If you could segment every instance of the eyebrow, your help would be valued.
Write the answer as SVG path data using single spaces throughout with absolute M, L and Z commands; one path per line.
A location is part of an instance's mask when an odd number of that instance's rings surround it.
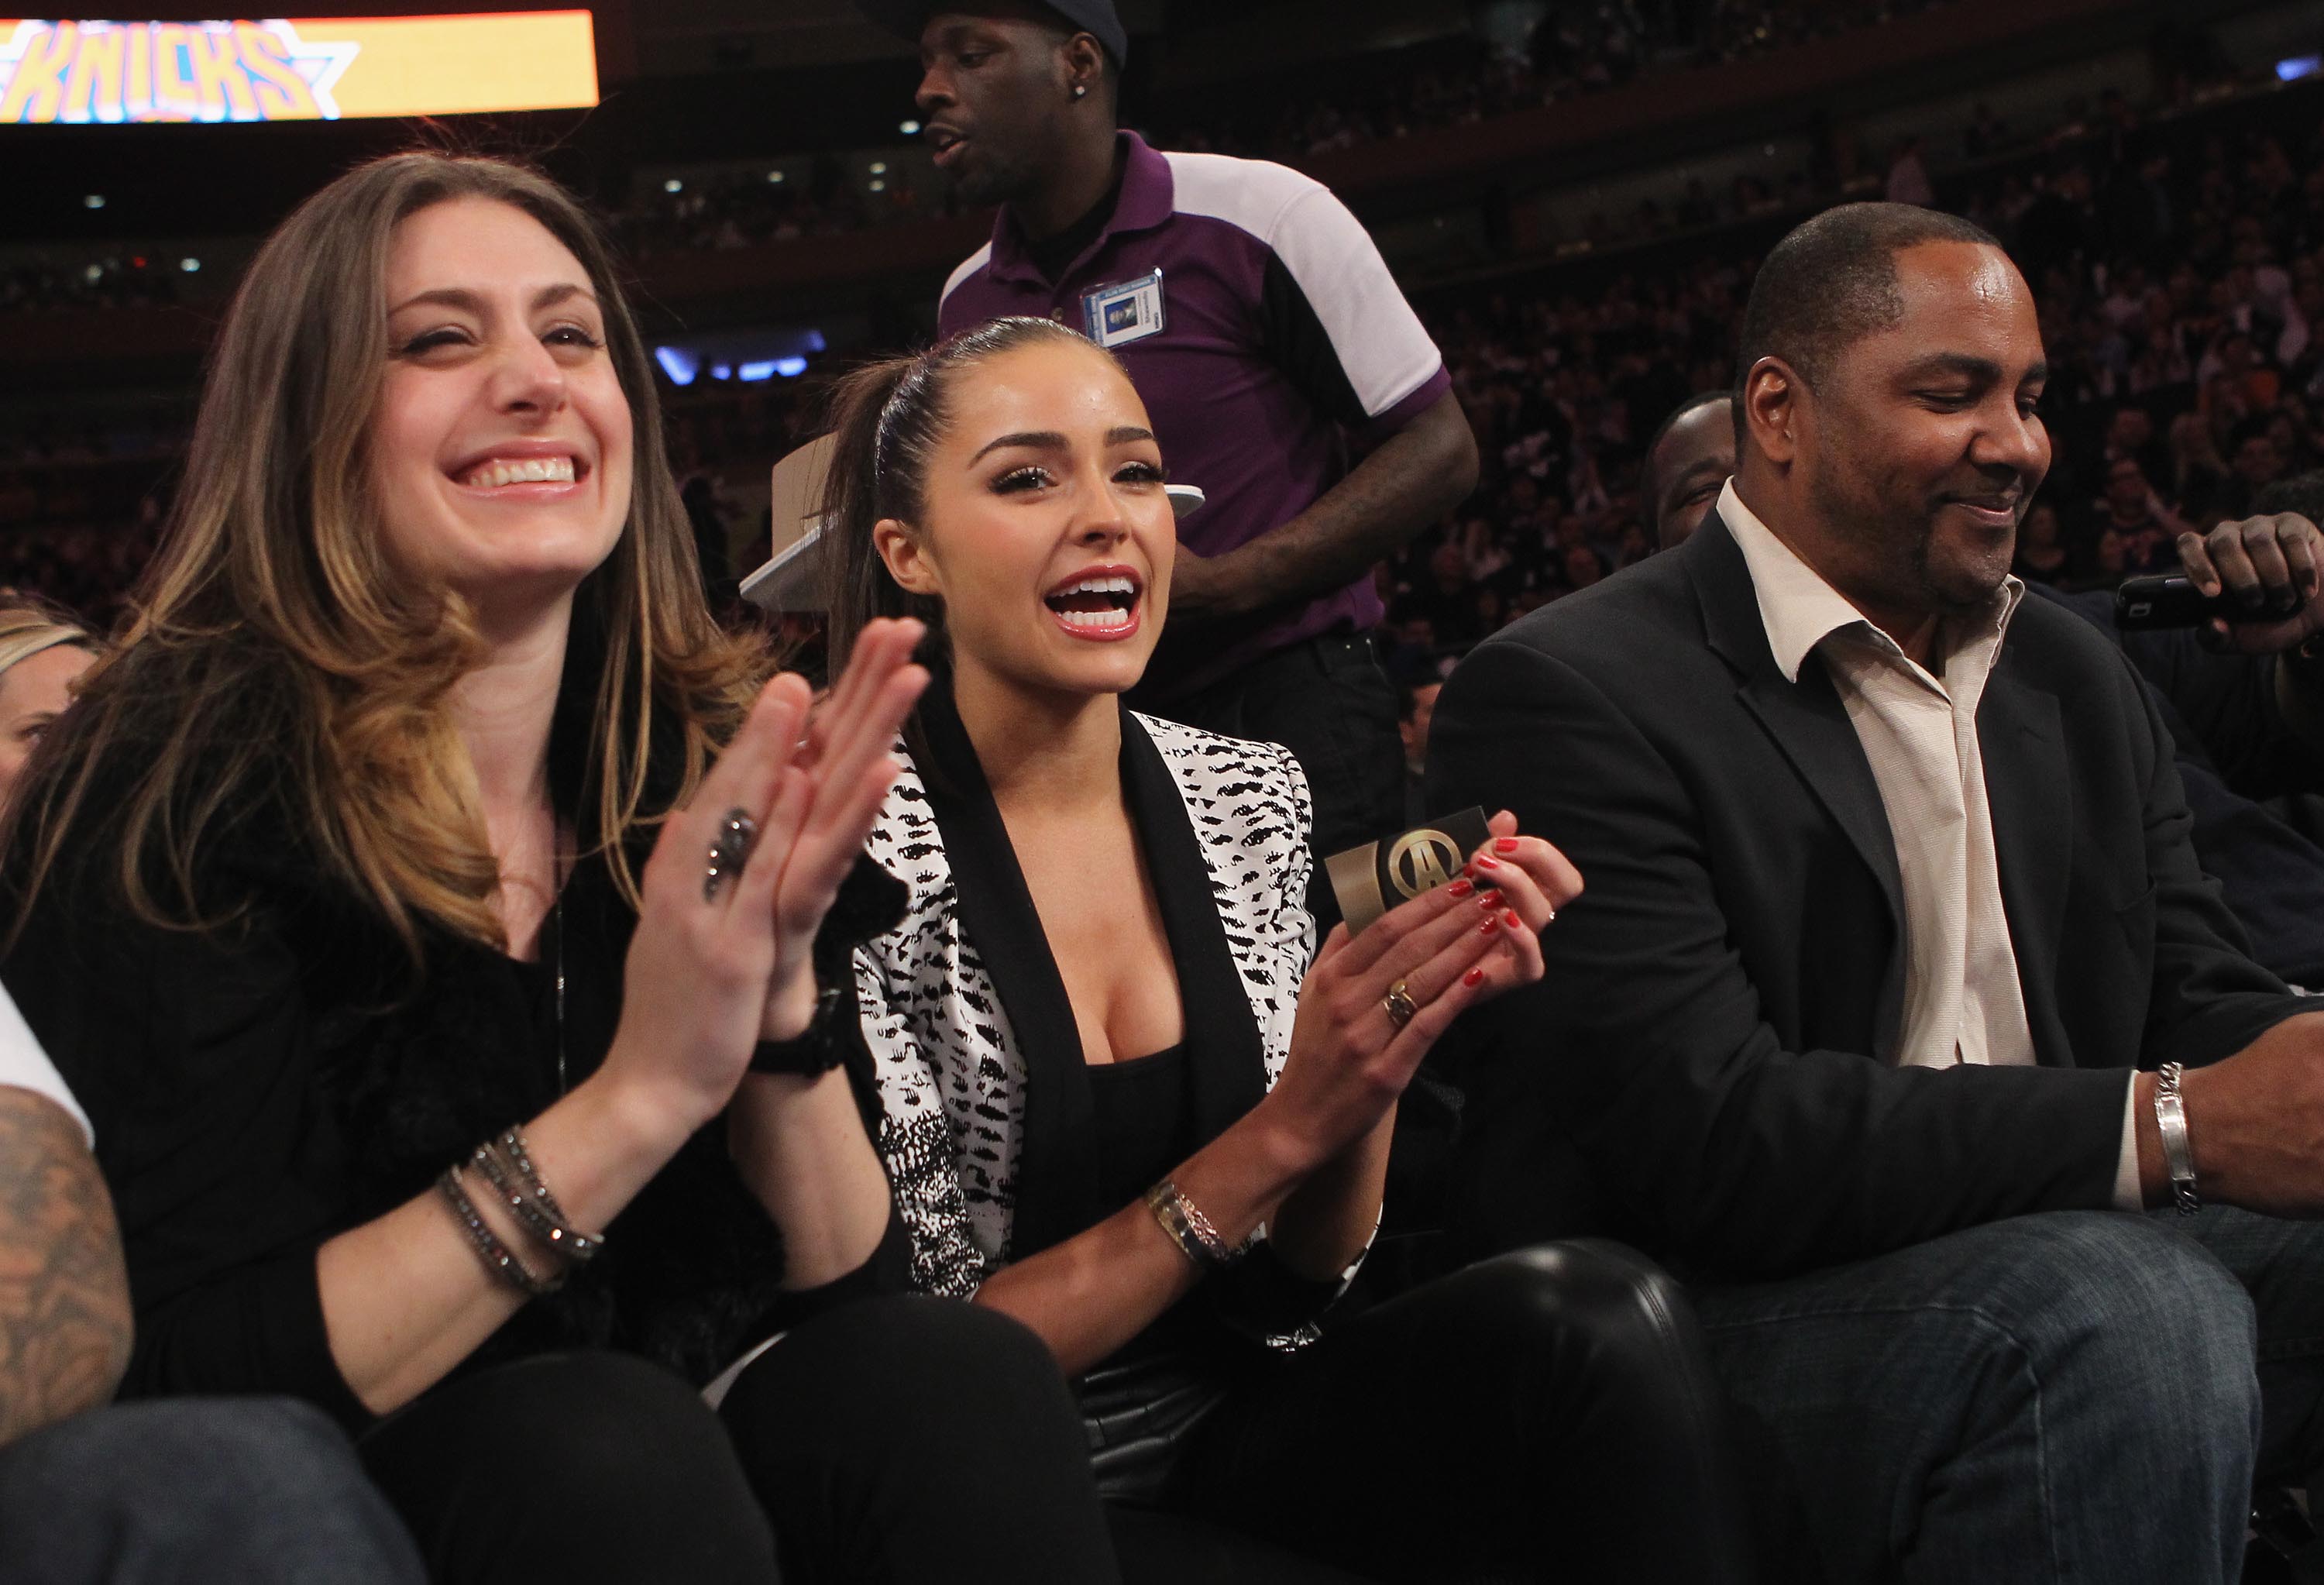
M 447 306 L 482 316 L 485 311 L 485 301 L 480 294 L 466 289 L 447 288 L 420 292 L 389 309 L 390 317 L 415 307 L 432 305 Z M 530 306 L 535 311 L 556 305 L 575 297 L 584 298 L 595 306 L 598 299 L 586 287 L 568 282 L 543 288 L 534 295 Z
M 1063 450 L 1070 447 L 1067 438 L 1059 431 L 1028 431 L 1008 434 L 993 439 L 979 449 L 970 460 L 972 465 L 991 452 L 1004 447 L 1018 447 L 1035 449 Z M 1108 446 L 1154 440 L 1155 437 L 1149 429 L 1134 426 L 1119 426 L 1108 431 L 1105 439 Z
M 1918 378 L 1932 374 L 1950 373 L 1989 383 L 1999 382 L 2004 373 L 2001 366 L 1992 360 L 1967 354 L 1940 353 L 1918 361 L 1908 368 L 1908 377 Z M 2036 360 L 2020 379 L 2020 383 L 2047 380 L 2050 372 L 2046 360 Z

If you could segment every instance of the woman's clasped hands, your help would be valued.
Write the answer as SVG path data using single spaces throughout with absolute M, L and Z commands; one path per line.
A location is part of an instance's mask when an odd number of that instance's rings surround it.
M 1343 925 L 1333 928 L 1304 983 L 1284 1075 L 1263 1105 L 1277 1110 L 1305 1165 L 1318 1166 L 1379 1126 L 1409 1083 L 1429 1050 L 1461 1012 L 1544 975 L 1540 934 L 1582 889 L 1582 877 L 1555 847 L 1538 838 L 1518 834 L 1516 816 L 1505 810 L 1488 822 L 1492 838 L 1469 860 L 1461 877 L 1404 902 L 1353 937 Z
M 766 683 L 741 728 L 686 808 L 667 821 L 643 873 L 639 926 L 627 959 L 622 1017 L 606 1063 L 689 1130 L 715 1117 L 733 1095 L 759 1041 L 797 1037 L 814 1017 L 817 991 L 810 956 L 814 936 L 858 855 L 899 767 L 890 750 L 929 675 L 911 659 L 924 630 L 917 621 L 873 622 L 858 639 L 844 675 L 819 704 L 802 677 L 784 672 Z

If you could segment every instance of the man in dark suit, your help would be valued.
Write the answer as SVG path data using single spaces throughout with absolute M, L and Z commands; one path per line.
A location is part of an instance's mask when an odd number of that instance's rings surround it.
M 1471 1093 L 1456 1225 L 1474 1246 L 1594 1232 L 1634 1242 L 1691 1280 L 1722 1378 L 1766 1445 L 1757 1470 L 1802 1507 L 1812 1561 L 1833 1580 L 2218 1582 L 2237 1577 L 2254 1470 L 2304 1471 L 2324 1456 L 2324 1241 L 2300 1217 L 2324 1213 L 2324 1022 L 2246 954 L 2238 927 L 2196 863 L 2169 738 L 2117 647 L 2009 578 L 2016 523 L 2051 460 L 2037 406 L 2046 372 L 2031 291 L 1993 239 L 1951 217 L 1895 205 L 1836 208 L 1793 232 L 1762 266 L 1744 320 L 1738 475 L 1686 544 L 1519 622 L 1479 648 L 1446 685 L 1433 725 L 1430 806 L 1508 807 L 1575 861 L 1590 888 L 1545 935 L 1548 977 L 1477 1018 L 1454 1062 Z

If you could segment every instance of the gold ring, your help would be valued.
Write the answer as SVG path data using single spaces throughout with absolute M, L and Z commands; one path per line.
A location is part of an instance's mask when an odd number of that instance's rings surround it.
M 1382 1005 L 1395 1028 L 1402 1029 L 1417 1012 L 1418 1007 L 1410 995 L 1405 981 L 1399 981 L 1392 985 L 1383 1000 Z

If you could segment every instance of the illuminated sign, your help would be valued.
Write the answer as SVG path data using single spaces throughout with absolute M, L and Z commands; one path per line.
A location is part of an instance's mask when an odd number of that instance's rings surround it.
M 417 115 L 589 106 L 598 102 L 592 15 L 578 11 L 447 16 L 156 23 L 0 19 L 0 124 L 218 123 Z

